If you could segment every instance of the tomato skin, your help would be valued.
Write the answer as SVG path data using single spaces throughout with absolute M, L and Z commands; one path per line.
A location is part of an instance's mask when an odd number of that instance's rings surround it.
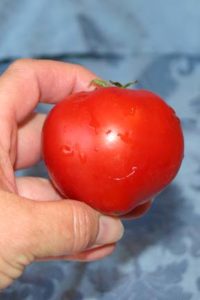
M 121 216 L 128 213 L 141 204 L 153 197 L 170 183 L 176 175 L 181 165 L 184 149 L 183 135 L 180 122 L 172 108 L 167 105 L 160 97 L 153 93 L 145 90 L 132 90 L 114 87 L 107 87 L 88 92 L 81 92 L 68 97 L 56 105 L 50 112 L 43 127 L 42 148 L 44 161 L 47 167 L 50 177 L 57 188 L 65 197 L 83 201 L 103 213 Z

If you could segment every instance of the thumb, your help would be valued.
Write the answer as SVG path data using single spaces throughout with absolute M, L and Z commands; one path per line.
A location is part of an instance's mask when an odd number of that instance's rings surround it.
M 123 225 L 119 219 L 102 215 L 87 205 L 82 202 L 70 200 L 60 200 L 62 201 L 48 202 L 33 202 L 34 208 L 33 210 L 34 222 L 32 238 L 31 253 L 35 259 L 48 257 L 51 256 L 62 256 L 75 254 L 95 245 L 101 245 L 113 243 L 119 240 L 123 234 Z

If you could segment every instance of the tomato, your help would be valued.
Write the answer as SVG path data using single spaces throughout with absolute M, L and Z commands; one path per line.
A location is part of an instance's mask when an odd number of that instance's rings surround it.
M 172 181 L 180 168 L 183 157 L 184 147 L 183 135 L 180 121 L 171 107 L 157 95 L 147 90 L 136 90 L 113 86 L 100 87 L 92 91 L 73 94 L 55 105 L 48 115 L 43 128 L 42 141 L 43 157 L 51 179 L 58 190 L 65 197 L 85 202 L 94 208 L 106 214 L 121 216 L 128 214 L 138 206 L 143 204 L 156 195 Z

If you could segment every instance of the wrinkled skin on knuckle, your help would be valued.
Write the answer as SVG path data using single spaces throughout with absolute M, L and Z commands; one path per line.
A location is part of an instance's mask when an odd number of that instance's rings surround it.
M 3 257 L 6 255 L 1 255 L 0 260 L 0 289 L 3 289 L 9 286 L 10 284 L 21 276 L 23 272 L 25 267 L 22 265 L 18 264 L 18 262 L 10 260 L 7 259 L 9 258 Z
M 13 239 L 12 232 L 8 232 L 9 240 L 4 239 L 4 243 L 1 247 L 0 254 L 0 289 L 3 289 L 10 285 L 11 283 L 22 275 L 24 271 L 25 267 L 33 261 L 33 257 L 30 255 L 28 250 L 26 246 L 25 245 L 26 243 L 22 242 L 22 240 L 26 239 L 22 237 L 18 238 L 20 239 L 14 238 Z M 11 240 L 12 242 L 12 247 L 11 244 Z
M 33 261 L 33 257 L 28 253 L 30 253 L 31 243 L 32 243 L 31 232 L 32 221 L 30 213 L 30 208 L 25 205 L 23 206 L 20 199 L 9 193 L 0 191 L 0 201 L 1 207 L 0 218 L 1 222 L 0 233 L 0 273 L 3 272 L 8 277 L 14 280 L 20 276 L 27 265 Z M 18 208 L 21 203 L 20 209 Z
M 74 254 L 75 253 L 80 252 L 92 246 L 95 242 L 98 231 L 98 213 L 94 211 L 94 210 L 84 203 L 83 202 L 75 201 L 69 201 L 69 208 L 70 212 L 69 214 L 71 217 L 70 227 L 68 231 L 70 238 L 70 243 L 71 247 L 70 252 Z
M 26 255 L 10 253 L 10 258 L 6 251 L 2 254 L 0 252 L 0 290 L 2 290 L 6 288 L 10 285 L 22 275 L 24 271 L 26 266 L 30 263 L 29 259 Z

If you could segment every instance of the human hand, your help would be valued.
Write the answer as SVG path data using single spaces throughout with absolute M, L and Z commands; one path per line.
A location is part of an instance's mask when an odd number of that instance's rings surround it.
M 31 167 L 41 159 L 41 131 L 46 115 L 32 112 L 39 102 L 48 103 L 54 103 L 59 101 L 69 94 L 77 91 L 89 89 L 89 83 L 97 76 L 80 66 L 53 61 L 33 60 L 19 60 L 12 64 L 0 78 L 0 190 L 0 289 L 5 288 L 23 273 L 25 267 L 34 261 L 41 260 L 61 259 L 89 261 L 102 258 L 112 253 L 116 243 L 121 237 L 123 233 L 123 227 L 119 219 L 102 215 L 85 204 L 77 201 L 62 199 L 49 180 L 43 178 L 15 177 L 15 170 Z

